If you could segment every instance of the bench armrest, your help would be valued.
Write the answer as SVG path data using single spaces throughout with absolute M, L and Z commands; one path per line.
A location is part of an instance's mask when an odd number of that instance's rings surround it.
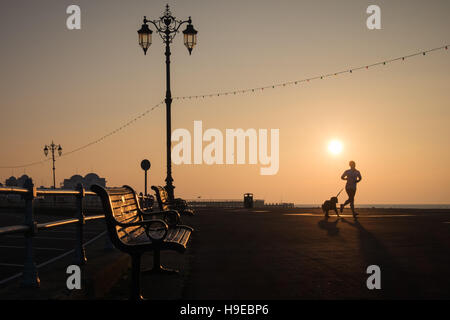
M 135 222 L 127 223 L 119 223 L 117 224 L 123 227 L 130 227 L 137 226 L 144 227 L 147 235 L 149 239 L 150 239 L 154 242 L 163 241 L 168 233 L 169 228 L 165 221 L 158 219 L 152 219 L 150 220 L 144 220 Z
M 145 226 L 146 224 L 150 224 L 157 221 L 160 222 L 162 222 L 166 224 L 162 219 L 145 219 L 147 220 L 143 220 L 134 222 L 124 223 L 115 221 L 117 222 L 114 223 L 118 226 L 123 227 L 142 226 Z
M 141 213 L 143 217 L 150 216 L 159 215 L 163 214 L 163 219 L 167 224 L 170 228 L 177 226 L 180 222 L 180 214 L 175 210 L 166 210 L 168 211 L 163 211 L 145 212 L 141 212 Z
M 148 238 L 153 242 L 157 242 L 162 241 L 166 238 L 169 228 L 166 223 L 166 222 L 160 219 L 153 219 L 149 220 L 146 220 L 134 222 L 133 222 L 122 224 L 128 227 L 139 226 L 144 228 Z

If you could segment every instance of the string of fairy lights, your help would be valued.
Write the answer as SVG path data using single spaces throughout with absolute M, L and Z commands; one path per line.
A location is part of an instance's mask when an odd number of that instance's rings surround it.
M 298 85 L 315 80 L 322 80 L 331 77 L 335 77 L 342 74 L 352 73 L 359 70 L 372 68 L 378 66 L 384 66 L 390 63 L 398 61 L 405 61 L 405 60 L 413 57 L 422 55 L 425 56 L 426 54 L 434 51 L 443 50 L 443 49 L 448 50 L 448 45 L 443 46 L 418 52 L 412 54 L 378 62 L 366 65 L 350 68 L 345 69 L 337 72 L 325 74 L 320 75 L 309 78 L 305 78 L 293 81 L 279 83 L 261 87 L 248 88 L 243 90 L 235 90 L 198 95 L 175 97 L 172 99 L 176 100 L 195 99 L 199 99 L 223 96 L 232 95 L 243 94 L 263 91 L 268 89 L 272 89 L 289 86 Z
M 159 103 L 148 109 L 123 125 L 93 141 L 79 147 L 68 152 L 63 153 L 60 157 L 65 157 L 69 155 L 89 147 L 104 140 L 105 139 L 115 134 L 129 126 L 160 106 L 165 102 L 163 101 L 159 102 Z M 29 167 L 44 163 L 51 160 L 51 158 L 47 158 L 42 160 L 22 165 L 12 166 L 0 166 L 0 169 L 16 169 Z
M 318 75 L 313 77 L 279 83 L 266 86 L 215 92 L 206 94 L 185 96 L 176 96 L 171 99 L 176 100 L 186 100 L 201 99 L 233 95 L 238 95 L 250 93 L 260 93 L 267 90 L 292 86 L 296 86 L 316 80 L 321 80 L 345 74 L 351 74 L 356 71 L 367 69 L 368 70 L 374 67 L 385 66 L 394 62 L 403 61 L 418 56 L 425 56 L 429 53 L 441 50 L 448 50 L 448 45 L 443 45 L 443 46 L 416 52 L 415 53 L 387 60 L 380 61 L 370 64 L 349 68 L 336 72 Z M 164 104 L 163 100 L 121 126 L 99 138 L 61 155 L 61 157 L 65 157 L 69 155 L 87 148 L 93 145 L 101 142 L 107 138 L 121 131 L 147 115 L 154 110 Z M 29 167 L 44 163 L 50 160 L 50 157 L 42 160 L 26 164 L 13 166 L 0 166 L 0 169 L 16 169 Z

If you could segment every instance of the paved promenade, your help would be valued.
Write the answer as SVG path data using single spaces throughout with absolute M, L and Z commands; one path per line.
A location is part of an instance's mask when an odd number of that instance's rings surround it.
M 162 255 L 162 262 L 171 267 L 181 268 L 180 276 L 153 277 L 144 275 L 142 280 L 144 297 L 155 299 L 403 299 L 407 298 L 430 299 L 450 298 L 450 273 L 448 269 L 450 262 L 450 211 L 394 210 L 366 209 L 361 211 L 357 221 L 345 210 L 342 219 L 332 216 L 326 220 L 318 209 L 271 209 L 267 210 L 223 209 L 198 209 L 196 217 L 184 217 L 183 222 L 196 228 L 190 247 L 184 255 L 168 253 Z M 374 264 L 381 268 L 381 290 L 368 290 L 366 286 L 366 267 Z M 126 298 L 128 279 L 117 285 L 110 298 Z M 151 254 L 142 262 L 150 266 Z
M 346 210 L 340 220 L 333 216 L 326 220 L 318 209 L 205 209 L 197 209 L 194 217 L 183 217 L 183 222 L 196 228 L 187 251 L 182 255 L 175 252 L 162 252 L 161 259 L 164 266 L 180 269 L 180 275 L 162 276 L 142 275 L 142 294 L 151 300 L 208 299 L 405 299 L 409 298 L 428 299 L 450 299 L 450 253 L 450 210 L 401 210 L 363 209 L 357 221 Z M 23 292 L 18 283 L 13 283 L 0 291 L 0 299 L 87 299 L 128 299 L 129 276 L 126 271 L 129 264 L 128 256 L 117 251 L 104 252 L 104 240 L 100 240 L 87 249 L 88 263 L 83 269 L 83 277 L 88 277 L 94 288 L 88 296 L 67 291 L 65 287 L 65 268 L 72 262 L 69 256 L 54 265 L 49 265 L 39 270 L 42 283 L 42 289 Z M 370 265 L 378 265 L 381 269 L 381 290 L 368 290 L 366 286 L 366 268 Z M 151 267 L 153 254 L 148 253 L 143 256 L 142 269 Z M 100 224 L 94 227 L 96 232 L 100 232 Z

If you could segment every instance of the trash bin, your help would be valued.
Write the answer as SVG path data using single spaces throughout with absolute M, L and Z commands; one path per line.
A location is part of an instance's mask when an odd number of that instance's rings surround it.
M 253 208 L 253 194 L 251 193 L 245 193 L 244 196 L 244 207 L 247 208 Z

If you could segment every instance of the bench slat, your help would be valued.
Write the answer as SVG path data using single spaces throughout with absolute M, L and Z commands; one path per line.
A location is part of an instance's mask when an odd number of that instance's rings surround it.
M 129 188 L 123 187 L 125 188 L 112 188 L 106 189 L 108 194 L 112 209 L 112 215 L 117 222 L 122 223 L 129 223 L 142 221 L 138 211 L 139 207 L 138 203 L 137 203 L 134 191 Z M 133 242 L 145 232 L 144 228 L 139 226 L 127 227 L 116 226 L 117 237 L 125 244 Z
M 125 229 L 123 228 L 121 229 L 117 228 L 118 235 L 121 240 L 122 241 L 129 244 L 141 244 L 146 243 L 151 244 L 152 242 L 150 238 L 148 238 L 143 227 L 130 227 Z M 173 228 L 175 229 L 170 229 L 164 241 L 165 242 L 176 243 L 186 248 L 192 231 L 184 228 Z
M 178 242 L 177 240 L 180 236 L 180 228 L 174 228 L 173 230 L 172 228 L 166 237 L 166 239 L 169 241 Z
M 118 227 L 116 228 L 119 239 L 125 243 L 130 243 L 139 241 L 137 239 L 145 232 L 144 228 L 143 228 L 139 226 L 136 226 L 132 227 L 124 228 Z
M 118 222 L 123 223 L 128 223 L 137 222 L 141 220 L 139 219 L 137 219 L 135 215 L 130 215 L 126 217 L 118 217 L 120 218 L 115 220 L 121 220 Z
M 127 188 L 108 188 L 108 193 L 109 197 L 119 196 L 124 196 L 129 195 L 134 193 L 129 189 Z
M 135 204 L 136 202 L 137 201 L 133 198 L 129 198 L 127 199 L 120 199 L 112 200 L 111 203 L 114 206 L 120 206 L 128 204 Z
M 114 214 L 125 214 L 128 212 L 136 211 L 138 207 L 136 203 L 132 204 L 124 204 L 123 206 L 119 206 L 113 207 Z
M 158 203 L 160 207 L 160 209 L 165 211 L 170 210 L 169 200 L 170 200 L 167 192 L 165 188 L 161 186 L 152 186 L 151 188 L 154 190 L 157 197 Z
M 128 205 L 134 205 L 132 204 L 136 205 L 136 201 L 128 200 L 124 201 L 125 202 L 121 201 L 117 201 L 111 202 L 111 204 L 113 207 L 114 208 L 120 207 Z
M 177 227 L 175 228 L 170 230 L 167 236 L 166 237 L 166 241 L 180 243 L 183 247 L 187 247 L 186 246 L 191 234 L 191 230 L 183 228 Z
M 110 198 L 112 203 L 117 202 L 122 202 L 123 200 L 127 201 L 132 200 L 134 201 L 134 194 L 130 194 L 126 195 L 119 195 L 111 196 Z
M 137 214 L 137 210 L 136 209 L 134 210 L 124 212 L 119 208 L 117 209 L 115 209 L 114 216 L 114 218 L 120 222 L 123 220 L 127 219 L 136 215 Z
M 191 233 L 191 231 L 189 230 L 185 230 L 185 231 L 182 237 L 179 241 L 179 243 L 185 247 L 187 246 L 187 243 L 190 237 Z

